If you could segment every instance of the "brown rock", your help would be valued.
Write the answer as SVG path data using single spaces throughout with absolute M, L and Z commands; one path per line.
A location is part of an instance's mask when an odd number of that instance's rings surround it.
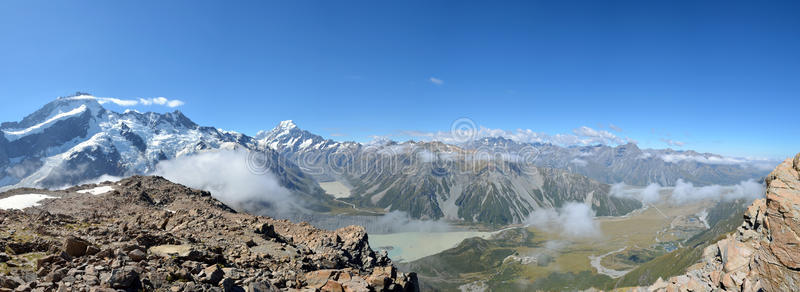
M 353 276 L 349 281 L 343 282 L 342 283 L 345 292 L 357 292 L 370 291 L 369 286 L 369 284 L 362 278 L 358 276 Z
M 64 247 L 64 251 L 71 256 L 75 257 L 79 257 L 85 255 L 87 248 L 90 244 L 84 240 L 74 236 L 70 236 L 65 239 Z
M 110 279 L 109 280 L 109 284 L 112 288 L 121 289 L 128 288 L 132 288 L 138 286 L 139 277 L 139 273 L 136 268 L 130 266 L 126 266 L 121 268 L 112 270 Z
M 328 281 L 330 279 L 336 280 L 336 275 L 337 275 L 335 270 L 319 270 L 315 271 L 309 272 L 305 274 L 305 280 L 308 286 L 315 289 L 318 289 L 324 286 Z
M 128 257 L 129 257 L 134 261 L 141 261 L 145 259 L 146 259 L 146 253 L 145 253 L 139 249 L 134 249 L 136 250 L 133 250 L 128 253 Z
M 321 291 L 328 292 L 344 292 L 344 288 L 343 287 L 340 283 L 330 280 L 328 280 L 326 284 L 320 288 Z
M 203 282 L 215 285 L 221 281 L 224 276 L 224 272 L 216 265 L 210 265 L 203 270 L 200 275 L 200 280 Z
M 282 291 L 276 287 L 272 284 L 268 282 L 251 282 L 248 286 L 246 291 L 249 292 L 275 292 Z
M 723 254 L 724 272 L 731 272 L 736 271 L 743 268 L 747 266 L 753 254 L 753 250 L 746 245 L 738 241 L 729 239 L 725 247 Z
M 371 287 L 378 291 L 380 291 L 391 284 L 391 279 L 384 277 L 381 275 L 372 275 L 367 278 L 367 282 L 370 286 Z
M 94 255 L 100 252 L 100 249 L 98 247 L 90 245 L 86 249 L 86 254 L 89 255 Z

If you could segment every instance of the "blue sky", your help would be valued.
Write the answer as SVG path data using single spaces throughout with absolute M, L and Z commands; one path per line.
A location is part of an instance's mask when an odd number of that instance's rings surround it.
M 729 155 L 783 158 L 800 150 L 800 95 L 800 1 L 760 1 L 434 1 L 30 1 L 0 1 L 0 121 L 18 120 L 54 98 L 77 91 L 124 99 L 162 97 L 186 102 L 178 108 L 198 123 L 251 134 L 273 127 L 281 120 L 292 119 L 302 128 L 341 140 L 367 141 L 370 135 L 396 135 L 410 131 L 447 131 L 455 119 L 466 117 L 489 129 L 527 129 L 550 134 L 567 133 L 584 126 L 636 140 L 641 147 L 691 149 Z M 143 110 L 170 111 L 168 107 L 148 106 Z M 684 142 L 683 146 L 669 146 L 665 140 Z M 610 123 L 623 131 L 611 130 Z

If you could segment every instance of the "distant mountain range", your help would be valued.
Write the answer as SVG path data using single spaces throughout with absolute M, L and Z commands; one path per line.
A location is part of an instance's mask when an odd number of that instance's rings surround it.
M 639 149 L 636 145 L 567 147 L 550 144 L 519 143 L 502 137 L 485 138 L 460 145 L 451 145 L 438 142 L 386 142 L 370 144 L 334 141 L 301 129 L 291 121 L 284 121 L 270 131 L 262 131 L 254 137 L 210 127 L 199 126 L 178 111 L 163 114 L 128 111 L 118 113 L 107 110 L 90 95 L 79 94 L 55 100 L 18 122 L 0 124 L 0 186 L 58 187 L 72 185 L 106 175 L 119 176 L 151 173 L 160 161 L 207 151 L 226 149 L 241 149 L 263 153 L 271 171 L 278 176 L 280 184 L 307 199 L 321 202 L 333 200 L 317 182 L 338 182 L 350 189 L 351 197 L 342 199 L 359 206 L 404 211 L 416 218 L 442 218 L 501 224 L 522 222 L 532 210 L 544 207 L 558 207 L 569 201 L 581 201 L 591 205 L 598 215 L 623 215 L 641 206 L 640 202 L 611 196 L 609 183 L 623 182 L 633 185 L 646 185 L 653 182 L 672 186 L 678 178 L 701 185 L 737 183 L 742 180 L 762 177 L 768 170 L 723 156 L 685 151 Z
M 670 149 L 640 149 L 634 142 L 617 146 L 597 145 L 564 147 L 552 144 L 534 143 L 520 143 L 500 137 L 492 137 L 469 142 L 465 147 L 472 149 L 492 149 L 496 151 L 507 151 L 511 152 L 526 151 L 535 153 L 537 157 L 531 161 L 537 166 L 561 169 L 584 175 L 602 182 L 612 184 L 622 182 L 630 185 L 643 186 L 653 183 L 657 183 L 663 186 L 674 186 L 678 179 L 698 185 L 710 185 L 715 184 L 726 185 L 735 184 L 748 179 L 759 179 L 765 176 L 778 162 L 727 157 L 709 153 L 700 153 L 693 151 L 678 151 Z

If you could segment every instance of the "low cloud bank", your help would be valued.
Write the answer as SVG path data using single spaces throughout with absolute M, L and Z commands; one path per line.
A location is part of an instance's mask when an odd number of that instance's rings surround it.
M 622 183 L 613 184 L 609 195 L 617 197 L 635 199 L 647 204 L 656 203 L 663 200 L 668 203 L 676 205 L 683 205 L 705 200 L 726 201 L 741 199 L 754 200 L 763 196 L 765 189 L 764 185 L 759 183 L 754 180 L 747 180 L 734 185 L 727 186 L 715 185 L 695 187 L 692 183 L 679 179 L 674 187 L 663 187 L 655 183 L 651 184 L 644 188 L 638 187 L 632 187 Z M 672 190 L 670 195 L 660 196 L 661 190 Z
M 680 205 L 703 200 L 726 200 L 746 199 L 751 201 L 763 196 L 765 190 L 765 186 L 752 180 L 743 181 L 736 185 L 728 186 L 713 185 L 709 186 L 696 187 L 690 182 L 685 182 L 679 178 L 671 194 L 670 199 L 672 203 Z
M 601 235 L 599 225 L 594 219 L 595 212 L 586 204 L 575 202 L 571 202 L 557 209 L 546 209 L 536 210 L 530 214 L 525 223 L 550 232 L 559 231 L 563 235 L 571 237 L 593 237 Z
M 663 154 L 657 157 L 668 163 L 678 163 L 686 161 L 694 162 L 713 165 L 738 165 L 744 167 L 752 167 L 761 170 L 772 170 L 781 162 L 775 160 L 759 158 L 748 158 L 730 157 L 718 155 L 672 153 L 670 154 Z
M 398 211 L 393 211 L 377 218 L 375 223 L 376 227 L 386 233 L 411 232 L 443 232 L 450 231 L 454 228 L 445 222 L 440 220 L 420 220 L 411 218 L 406 212 Z
M 290 191 L 280 186 L 277 179 L 271 173 L 261 174 L 255 174 L 249 171 L 247 164 L 247 153 L 242 151 L 226 150 L 222 151 L 215 151 L 180 157 L 171 160 L 159 162 L 153 174 L 163 176 L 171 181 L 195 188 L 209 191 L 217 199 L 234 208 L 251 212 L 273 214 L 279 210 L 296 210 L 300 205 L 294 200 Z
M 639 200 L 643 203 L 648 204 L 657 202 L 661 199 L 660 194 L 662 187 L 657 183 L 653 183 L 644 188 L 636 187 L 631 187 L 621 182 L 612 185 L 610 193 L 611 196 L 623 198 Z

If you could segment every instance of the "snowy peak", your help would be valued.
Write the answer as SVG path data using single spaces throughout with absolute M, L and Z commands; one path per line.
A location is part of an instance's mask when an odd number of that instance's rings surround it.
M 286 121 L 281 121 L 276 129 L 289 130 L 297 128 L 297 125 L 291 120 L 284 120 Z
M 280 152 L 292 151 L 293 152 L 310 148 L 319 149 L 328 145 L 339 144 L 331 140 L 328 140 L 320 136 L 301 129 L 291 120 L 286 120 L 279 123 L 275 128 L 268 132 L 262 131 L 257 134 L 256 138 L 260 143 Z
M 80 107 L 84 111 L 88 110 L 93 115 L 101 112 L 105 109 L 93 98 L 84 98 L 88 96 L 73 97 L 61 97 L 47 104 L 38 110 L 22 119 L 20 122 L 5 122 L 0 125 L 0 129 L 11 131 L 17 131 L 33 127 L 37 125 L 41 125 L 49 121 L 52 122 L 59 118 L 63 118 L 77 113 Z
M 117 176 L 149 172 L 160 161 L 211 149 L 224 149 L 254 145 L 253 139 L 237 133 L 220 131 L 214 128 L 199 126 L 179 111 L 167 113 L 141 112 L 132 110 L 119 113 L 103 108 L 101 99 L 85 93 L 81 93 L 66 97 L 59 97 L 18 122 L 3 123 L 0 130 L 0 186 L 18 184 L 29 186 L 57 186 L 74 183 L 102 175 Z

